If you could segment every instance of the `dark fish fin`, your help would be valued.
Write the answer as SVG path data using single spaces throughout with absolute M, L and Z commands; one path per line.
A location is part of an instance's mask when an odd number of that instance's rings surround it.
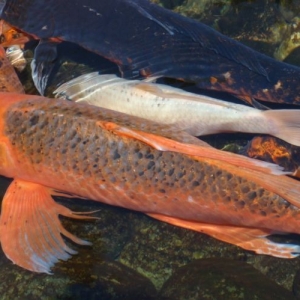
M 262 104 L 253 98 L 253 97 L 245 95 L 233 95 L 237 98 L 247 103 L 248 104 L 249 104 L 258 109 L 263 110 L 269 110 L 270 108 Z
M 131 47 L 136 50 L 128 54 L 124 53 L 132 63 L 124 63 L 120 64 L 120 68 L 124 77 L 128 78 L 131 77 L 135 78 L 140 74 L 144 76 L 155 75 L 153 76 L 162 75 L 193 80 L 197 79 L 203 75 L 210 76 L 226 72 L 236 65 L 243 66 L 269 80 L 267 71 L 260 62 L 260 55 L 248 47 L 227 37 L 207 26 L 206 25 L 144 1 L 126 1 L 127 9 L 133 11 L 138 20 L 153 30 L 142 32 L 148 36 L 143 39 L 137 38 L 131 40 Z M 161 37 L 160 45 L 168 45 L 168 47 L 158 45 L 158 36 Z
M 35 85 L 40 94 L 43 96 L 48 83 L 49 77 L 54 67 L 57 56 L 57 44 L 51 41 L 45 40 L 41 40 L 35 50 L 34 54 L 34 58 L 31 64 L 32 72 L 32 77 Z
M 20 30 L 38 38 L 45 39 L 52 38 L 70 42 L 102 56 L 118 65 L 123 78 L 137 78 L 153 76 L 162 76 L 197 83 L 197 87 L 228 92 L 232 94 L 244 94 L 263 101 L 299 104 L 300 100 L 300 68 L 277 61 L 225 36 L 213 29 L 201 23 L 178 14 L 154 4 L 147 0 L 126 0 L 106 1 L 84 0 L 73 1 L 41 0 L 15 0 L 6 2 L 0 13 L 0 17 Z
M 228 66 L 237 64 L 268 78 L 268 73 L 261 63 L 258 53 L 243 45 L 225 36 L 213 29 L 197 21 L 188 18 L 145 0 L 97 1 L 93 0 L 67 1 L 60 3 L 55 0 L 21 0 L 16 4 L 6 3 L 0 13 L 1 18 L 23 31 L 43 39 L 53 37 L 57 37 L 70 42 L 76 43 L 83 47 L 99 54 L 123 66 L 128 65 L 133 73 L 149 69 L 152 73 L 166 71 L 165 75 L 177 73 L 180 79 L 184 77 L 178 74 L 183 70 L 189 74 L 195 76 L 201 72 L 206 72 L 211 69 L 228 71 Z
M 273 242 L 266 238 L 267 236 L 272 234 L 272 231 L 268 229 L 264 229 L 241 227 L 226 225 L 212 224 L 202 223 L 175 218 L 163 215 L 153 214 L 147 214 L 150 216 L 161 221 L 177 226 L 207 234 L 217 239 L 240 247 L 247 250 L 253 251 L 259 254 L 264 254 L 284 258 L 293 258 L 299 256 L 300 252 L 300 246 L 293 244 L 282 244 Z

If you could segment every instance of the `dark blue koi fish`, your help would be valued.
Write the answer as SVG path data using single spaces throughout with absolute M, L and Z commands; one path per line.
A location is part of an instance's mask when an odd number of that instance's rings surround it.
M 134 78 L 152 76 L 164 76 L 194 82 L 201 88 L 227 91 L 250 102 L 255 99 L 264 101 L 295 104 L 300 104 L 300 68 L 275 60 L 223 35 L 201 23 L 170 11 L 145 0 L 112 0 L 108 1 L 90 0 L 78 0 L 74 1 L 64 0 L 4 0 L 0 7 L 0 17 L 17 29 L 39 39 L 40 43 L 35 51 L 35 59 L 33 63 L 33 78 L 40 92 L 44 92 L 53 63 L 57 56 L 56 44 L 61 41 L 66 41 L 75 43 L 112 61 L 118 65 L 123 77 L 128 78 Z

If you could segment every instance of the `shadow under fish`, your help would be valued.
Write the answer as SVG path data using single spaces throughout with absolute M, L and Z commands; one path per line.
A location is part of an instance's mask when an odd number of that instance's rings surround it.
M 81 0 L 75 2 L 50 0 L 30 0 L 14 1 L 8 0 L 0 6 L 1 11 L 0 17 L 18 29 L 40 39 L 40 43 L 36 49 L 33 64 L 33 77 L 38 90 L 43 94 L 47 84 L 48 78 L 53 66 L 53 61 L 57 58 L 56 43 L 63 41 L 75 43 L 110 60 L 118 65 L 124 78 L 136 78 L 152 76 L 162 76 L 194 82 L 201 88 L 227 91 L 251 103 L 256 100 L 294 104 L 300 104 L 299 90 L 300 68 L 273 59 L 257 52 L 221 34 L 204 24 L 180 15 L 144 0 L 113 0 L 109 1 Z

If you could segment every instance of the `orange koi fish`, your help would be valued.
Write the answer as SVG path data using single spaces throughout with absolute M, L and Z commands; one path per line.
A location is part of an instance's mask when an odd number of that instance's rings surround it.
M 15 264 L 32 271 L 49 273 L 52 266 L 59 260 L 66 260 L 75 252 L 65 244 L 61 234 L 80 244 L 88 244 L 64 229 L 59 220 L 58 215 L 76 218 L 88 218 L 80 213 L 76 213 L 56 203 L 50 196 L 65 193 L 143 212 L 162 221 L 208 234 L 216 238 L 259 253 L 288 258 L 300 255 L 300 245 L 274 243 L 265 237 L 274 233 L 300 233 L 300 183 L 284 175 L 280 168 L 274 165 L 215 149 L 204 144 L 186 142 L 188 134 L 177 132 L 170 127 L 120 113 L 83 104 L 29 95 L 0 93 L 0 174 L 14 179 L 4 196 L 0 220 L 0 241 L 5 255 Z

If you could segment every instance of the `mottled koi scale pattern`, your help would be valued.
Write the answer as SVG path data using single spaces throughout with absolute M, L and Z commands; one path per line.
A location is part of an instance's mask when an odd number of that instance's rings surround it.
M 159 213 L 190 220 L 213 223 L 264 227 L 279 231 L 283 228 L 298 232 L 300 227 L 293 224 L 286 224 L 286 220 L 291 219 L 295 222 L 300 222 L 300 210 L 279 196 L 244 178 L 229 171 L 215 160 L 200 160 L 194 157 L 179 153 L 159 151 L 137 140 L 119 136 L 97 125 L 97 120 L 116 121 L 107 111 L 84 105 L 80 105 L 58 100 L 45 99 L 37 101 L 31 100 L 13 104 L 5 114 L 5 125 L 3 130 L 14 150 L 14 158 L 18 167 L 18 174 L 24 174 L 21 179 L 28 180 L 35 178 L 35 182 L 84 197 L 149 213 Z

